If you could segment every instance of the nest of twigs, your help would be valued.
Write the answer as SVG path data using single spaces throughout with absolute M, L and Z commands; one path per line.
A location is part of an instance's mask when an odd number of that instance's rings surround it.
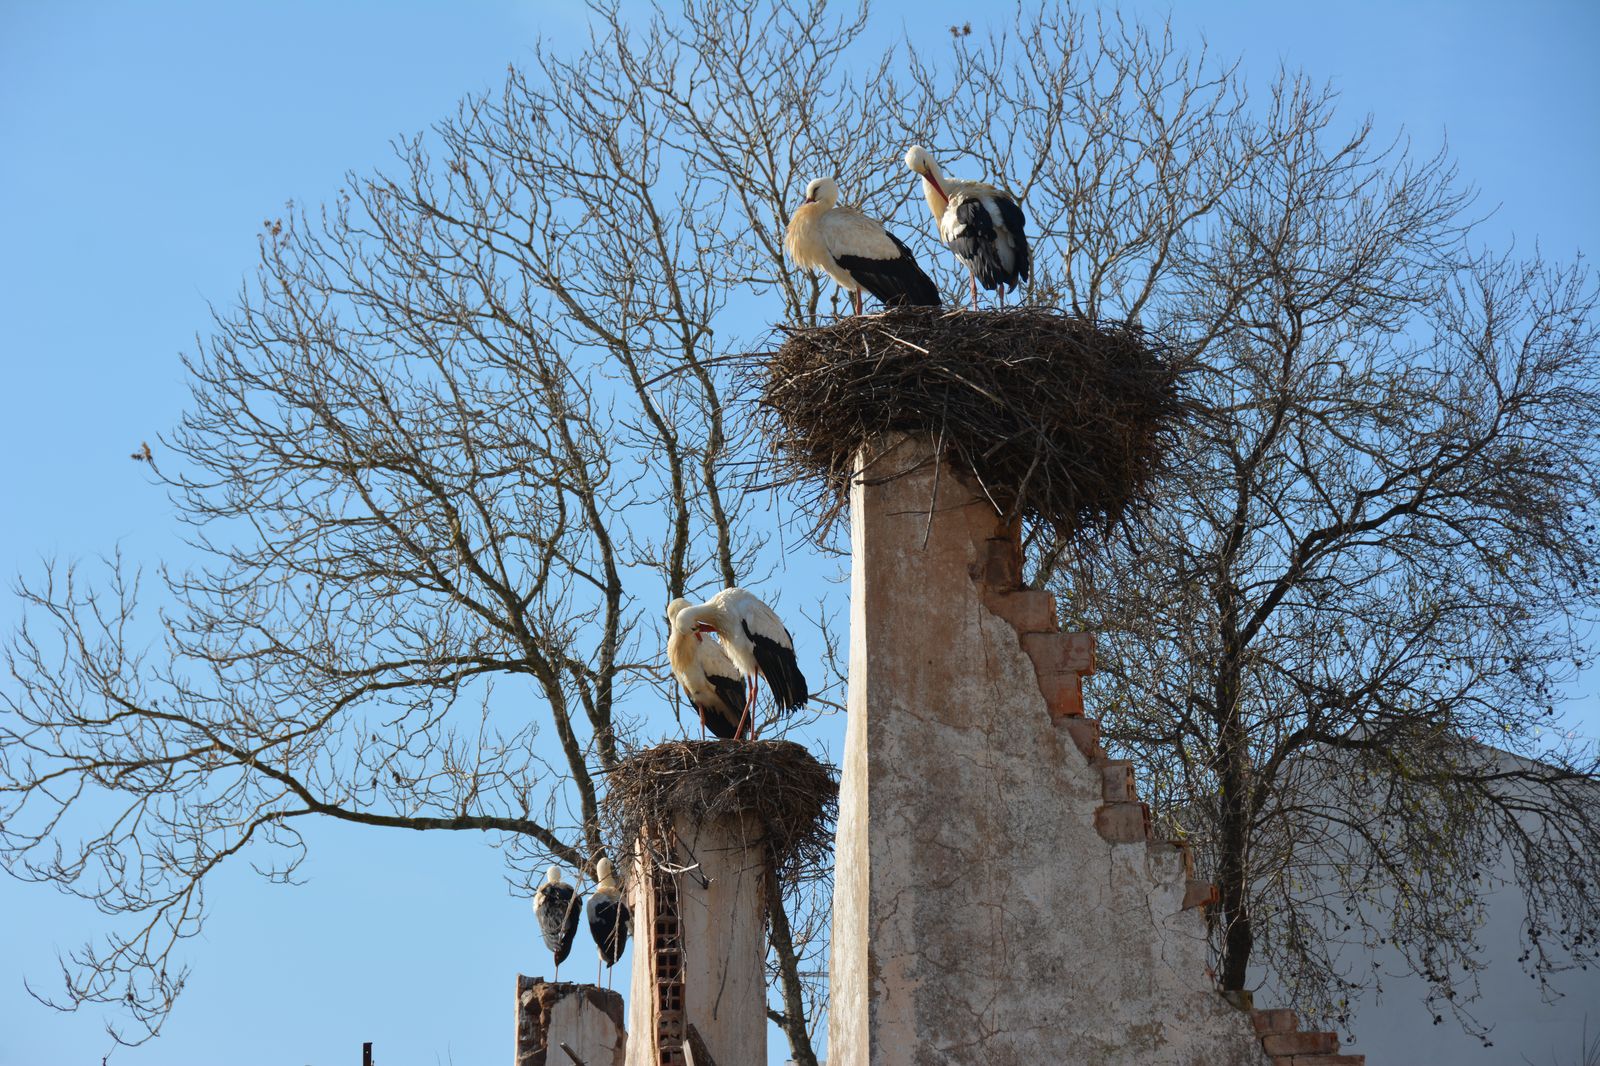
M 838 787 L 835 768 L 819 762 L 805 747 L 790 741 L 718 741 L 672 741 L 639 751 L 612 770 L 601 810 L 619 855 L 630 854 L 641 834 L 657 831 L 679 816 L 695 823 L 714 818 L 743 815 L 752 817 L 760 827 L 776 871 L 786 877 L 823 861 L 832 849 L 831 827 L 837 813 Z
M 794 329 L 768 362 L 761 394 L 787 480 L 820 479 L 826 501 L 821 526 L 841 511 L 856 470 L 857 450 L 876 436 L 897 432 L 925 435 L 940 443 L 944 459 L 975 477 L 1003 517 L 1046 524 L 1064 539 L 1089 531 L 1108 533 L 1146 502 L 1147 487 L 1164 460 L 1181 407 L 1178 368 L 1170 352 L 1134 326 L 1095 322 L 1043 308 L 1001 311 L 943 311 L 912 308 L 846 319 L 824 327 Z

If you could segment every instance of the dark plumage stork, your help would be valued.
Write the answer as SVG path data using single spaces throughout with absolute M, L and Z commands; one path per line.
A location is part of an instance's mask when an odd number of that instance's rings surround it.
M 583 911 L 583 899 L 574 886 L 564 884 L 559 867 L 553 865 L 548 869 L 546 879 L 535 892 L 533 908 L 546 947 L 553 953 L 555 962 L 555 980 L 559 981 L 559 966 L 569 955 Z
M 718 593 L 703 605 L 680 608 L 674 620 L 674 628 L 702 632 L 716 632 L 721 639 L 723 647 L 749 687 L 745 704 L 745 716 L 751 719 L 751 732 L 753 736 L 753 709 L 756 699 L 759 678 L 766 678 L 779 712 L 789 712 L 805 704 L 809 697 L 807 683 L 798 666 L 792 639 L 778 615 L 760 599 L 742 588 L 727 588 Z
M 938 287 L 918 265 L 910 250 L 879 222 L 851 208 L 838 207 L 839 189 L 833 179 L 821 178 L 808 183 L 804 203 L 793 212 L 784 244 L 790 258 L 801 268 L 824 271 L 851 294 L 856 315 L 862 314 L 862 288 L 876 297 L 886 306 L 940 306 Z
M 946 177 L 926 149 L 913 145 L 906 154 L 906 166 L 922 177 L 922 188 L 942 241 L 971 272 L 973 304 L 977 308 L 979 283 L 988 291 L 998 290 L 1002 305 L 1007 287 L 1014 291 L 1030 276 L 1031 256 L 1025 233 L 1025 216 L 1015 197 L 1003 188 L 981 182 L 963 181 Z
M 673 673 L 699 715 L 702 726 L 702 739 L 706 728 L 720 739 L 738 739 L 749 691 L 739 672 L 719 642 L 691 626 L 680 627 L 674 624 L 680 613 L 691 605 L 687 599 L 677 598 L 668 605 L 667 612 L 670 628 L 667 644 L 668 659 Z
M 586 904 L 586 916 L 590 932 L 597 946 L 600 960 L 608 971 L 622 956 L 631 932 L 631 910 L 623 900 L 609 859 L 601 858 L 596 865 L 596 872 L 599 879 Z

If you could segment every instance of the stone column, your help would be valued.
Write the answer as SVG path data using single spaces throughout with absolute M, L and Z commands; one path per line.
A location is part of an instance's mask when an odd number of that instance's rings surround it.
M 516 1066 L 573 1066 L 571 1058 L 561 1049 L 564 1043 L 588 1066 L 624 1066 L 626 1035 L 623 1025 L 623 1006 L 621 994 L 592 985 L 546 982 L 541 978 L 518 975 L 516 1003 Z
M 680 1066 L 687 1027 L 692 1023 L 718 1066 L 757 1066 L 766 1062 L 765 930 L 767 861 L 760 828 L 752 817 L 714 817 L 698 822 L 681 815 L 674 818 L 669 832 L 654 834 L 653 855 L 637 854 L 629 891 L 634 917 L 634 958 L 629 1007 L 630 1042 L 627 1066 Z
M 852 593 L 848 720 L 836 848 L 828 1062 L 837 1066 L 1038 1066 L 1041 1062 L 1109 1066 L 1255 1066 L 1265 1061 L 1246 1016 L 1226 1006 L 1210 986 L 1203 920 L 1184 904 L 1189 887 L 1180 849 L 1147 840 L 1148 817 L 1128 790 L 1127 766 L 1103 759 L 1094 722 L 1084 718 L 1079 678 L 1093 668 L 1092 638 L 1055 632 L 1055 611 L 1047 593 L 1018 591 L 1016 547 L 981 490 L 932 457 L 931 441 L 895 437 L 864 451 L 865 473 L 851 489 Z

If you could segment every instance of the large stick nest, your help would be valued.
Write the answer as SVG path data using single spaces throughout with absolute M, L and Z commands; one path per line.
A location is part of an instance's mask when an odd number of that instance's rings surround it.
M 825 860 L 832 848 L 831 828 L 837 813 L 838 787 L 835 768 L 819 762 L 805 747 L 790 741 L 717 741 L 671 741 L 638 752 L 621 762 L 610 774 L 601 812 L 620 855 L 629 854 L 640 835 L 670 826 L 676 816 L 696 823 L 720 817 L 747 815 L 757 821 L 777 872 L 786 877 Z
M 794 329 L 768 363 L 760 402 L 769 411 L 778 454 L 790 480 L 820 479 L 825 502 L 821 525 L 838 515 L 845 502 L 861 446 L 882 433 L 923 434 L 942 444 L 942 457 L 975 476 L 1003 517 L 1045 524 L 1066 540 L 1088 531 L 1107 534 L 1147 502 L 1147 486 L 1165 458 L 1180 405 L 1177 367 L 1169 351 L 1135 327 L 1095 322 L 1049 310 L 1028 308 L 1004 311 L 953 311 L 909 309 L 849 318 L 824 327 Z

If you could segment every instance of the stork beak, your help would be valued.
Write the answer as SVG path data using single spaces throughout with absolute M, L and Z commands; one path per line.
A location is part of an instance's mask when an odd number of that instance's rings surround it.
M 948 200 L 948 196 L 944 192 L 938 180 L 930 174 L 924 174 L 923 176 L 935 189 L 942 198 Z
M 815 202 L 815 197 L 809 196 L 802 201 L 802 204 L 810 204 Z
M 702 622 L 696 624 L 695 628 L 697 632 L 704 633 L 715 632 L 715 627 L 708 623 Z

